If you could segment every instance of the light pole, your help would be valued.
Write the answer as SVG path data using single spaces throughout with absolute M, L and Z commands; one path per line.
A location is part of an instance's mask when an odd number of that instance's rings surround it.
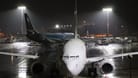
M 110 32 L 109 31 L 109 25 L 110 27 L 109 18 L 109 13 L 112 12 L 112 8 L 103 8 L 102 11 L 105 12 L 106 12 L 107 24 L 107 36 L 108 36 Z
M 18 8 L 21 12 L 21 34 L 23 34 L 23 27 L 24 29 L 23 25 L 24 27 L 24 22 L 23 17 L 24 11 L 26 8 L 26 6 L 18 6 Z

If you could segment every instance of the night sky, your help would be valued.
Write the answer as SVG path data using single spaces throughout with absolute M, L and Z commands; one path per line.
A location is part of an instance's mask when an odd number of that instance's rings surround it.
M 24 12 L 28 13 L 32 21 L 33 25 L 35 25 L 35 28 L 39 30 L 40 31 L 45 31 L 44 29 L 48 28 L 46 27 L 51 27 L 58 23 L 59 24 L 63 25 L 66 24 L 70 24 L 74 25 L 74 13 L 75 1 L 73 0 L 2 0 L 0 3 L 0 25 L 1 31 L 5 31 L 11 33 L 15 33 L 20 32 L 20 22 L 21 15 L 20 17 L 20 12 L 17 11 L 17 6 L 23 4 L 27 7 L 27 10 Z M 111 21 L 111 31 L 115 29 L 115 31 L 119 29 L 119 27 L 123 25 L 124 26 L 127 28 L 129 33 L 133 33 L 137 32 L 137 28 L 136 27 L 138 24 L 137 20 L 138 14 L 137 10 L 138 10 L 137 4 L 136 0 L 78 0 L 78 15 L 79 25 L 80 23 L 81 25 L 84 20 L 88 23 L 93 25 L 97 27 L 93 28 L 98 30 L 92 30 L 94 31 L 98 31 L 99 33 L 103 33 L 106 29 L 107 28 L 103 28 L 103 31 L 101 27 L 105 22 L 105 19 L 97 16 L 101 16 L 97 14 L 102 10 L 102 8 L 107 6 L 111 6 L 113 7 L 113 11 L 114 17 L 115 19 L 111 18 L 112 16 L 110 17 Z M 98 23 L 102 22 L 101 23 L 101 24 Z M 101 20 L 99 21 L 100 18 Z

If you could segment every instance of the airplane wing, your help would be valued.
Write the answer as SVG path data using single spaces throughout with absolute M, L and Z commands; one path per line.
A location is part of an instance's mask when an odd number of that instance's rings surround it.
M 97 57 L 87 58 L 87 63 L 95 62 L 100 61 L 105 59 L 109 59 L 116 58 L 124 56 L 129 56 L 138 55 L 138 52 L 131 52 L 129 53 L 117 54 L 112 55 L 104 56 Z
M 16 53 L 3 52 L 0 52 L 1 55 L 5 55 L 16 56 L 27 58 L 30 58 L 35 59 L 39 57 L 40 56 L 34 55 L 29 55 Z

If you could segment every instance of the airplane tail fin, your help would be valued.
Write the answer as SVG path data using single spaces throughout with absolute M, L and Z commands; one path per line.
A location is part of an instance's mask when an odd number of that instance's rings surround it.
M 34 29 L 30 19 L 28 15 L 25 13 L 24 15 L 26 24 L 26 28 L 27 32 L 26 36 L 30 39 L 37 42 L 48 44 L 50 42 L 47 38 L 43 37 L 43 35 L 42 34 L 38 32 Z
M 32 34 L 37 33 L 35 29 L 33 27 L 30 19 L 28 15 L 25 13 L 24 16 L 25 16 L 25 20 L 26 24 L 27 34 Z

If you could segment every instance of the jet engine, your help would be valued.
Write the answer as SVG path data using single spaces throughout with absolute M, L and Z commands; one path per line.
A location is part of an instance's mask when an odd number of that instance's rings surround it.
M 31 72 L 34 74 L 38 74 L 45 71 L 46 67 L 44 64 L 38 62 L 34 62 L 31 67 Z
M 114 71 L 115 67 L 114 68 L 114 63 L 112 59 L 108 59 L 110 60 L 104 60 L 100 62 L 99 62 L 95 65 L 97 70 L 97 74 L 100 75 L 104 74 L 108 74 Z
M 62 78 L 62 76 L 59 71 L 59 68 L 58 70 L 55 63 L 47 63 L 47 64 L 39 62 L 35 62 L 32 64 L 31 71 L 33 75 L 42 75 L 47 78 Z

